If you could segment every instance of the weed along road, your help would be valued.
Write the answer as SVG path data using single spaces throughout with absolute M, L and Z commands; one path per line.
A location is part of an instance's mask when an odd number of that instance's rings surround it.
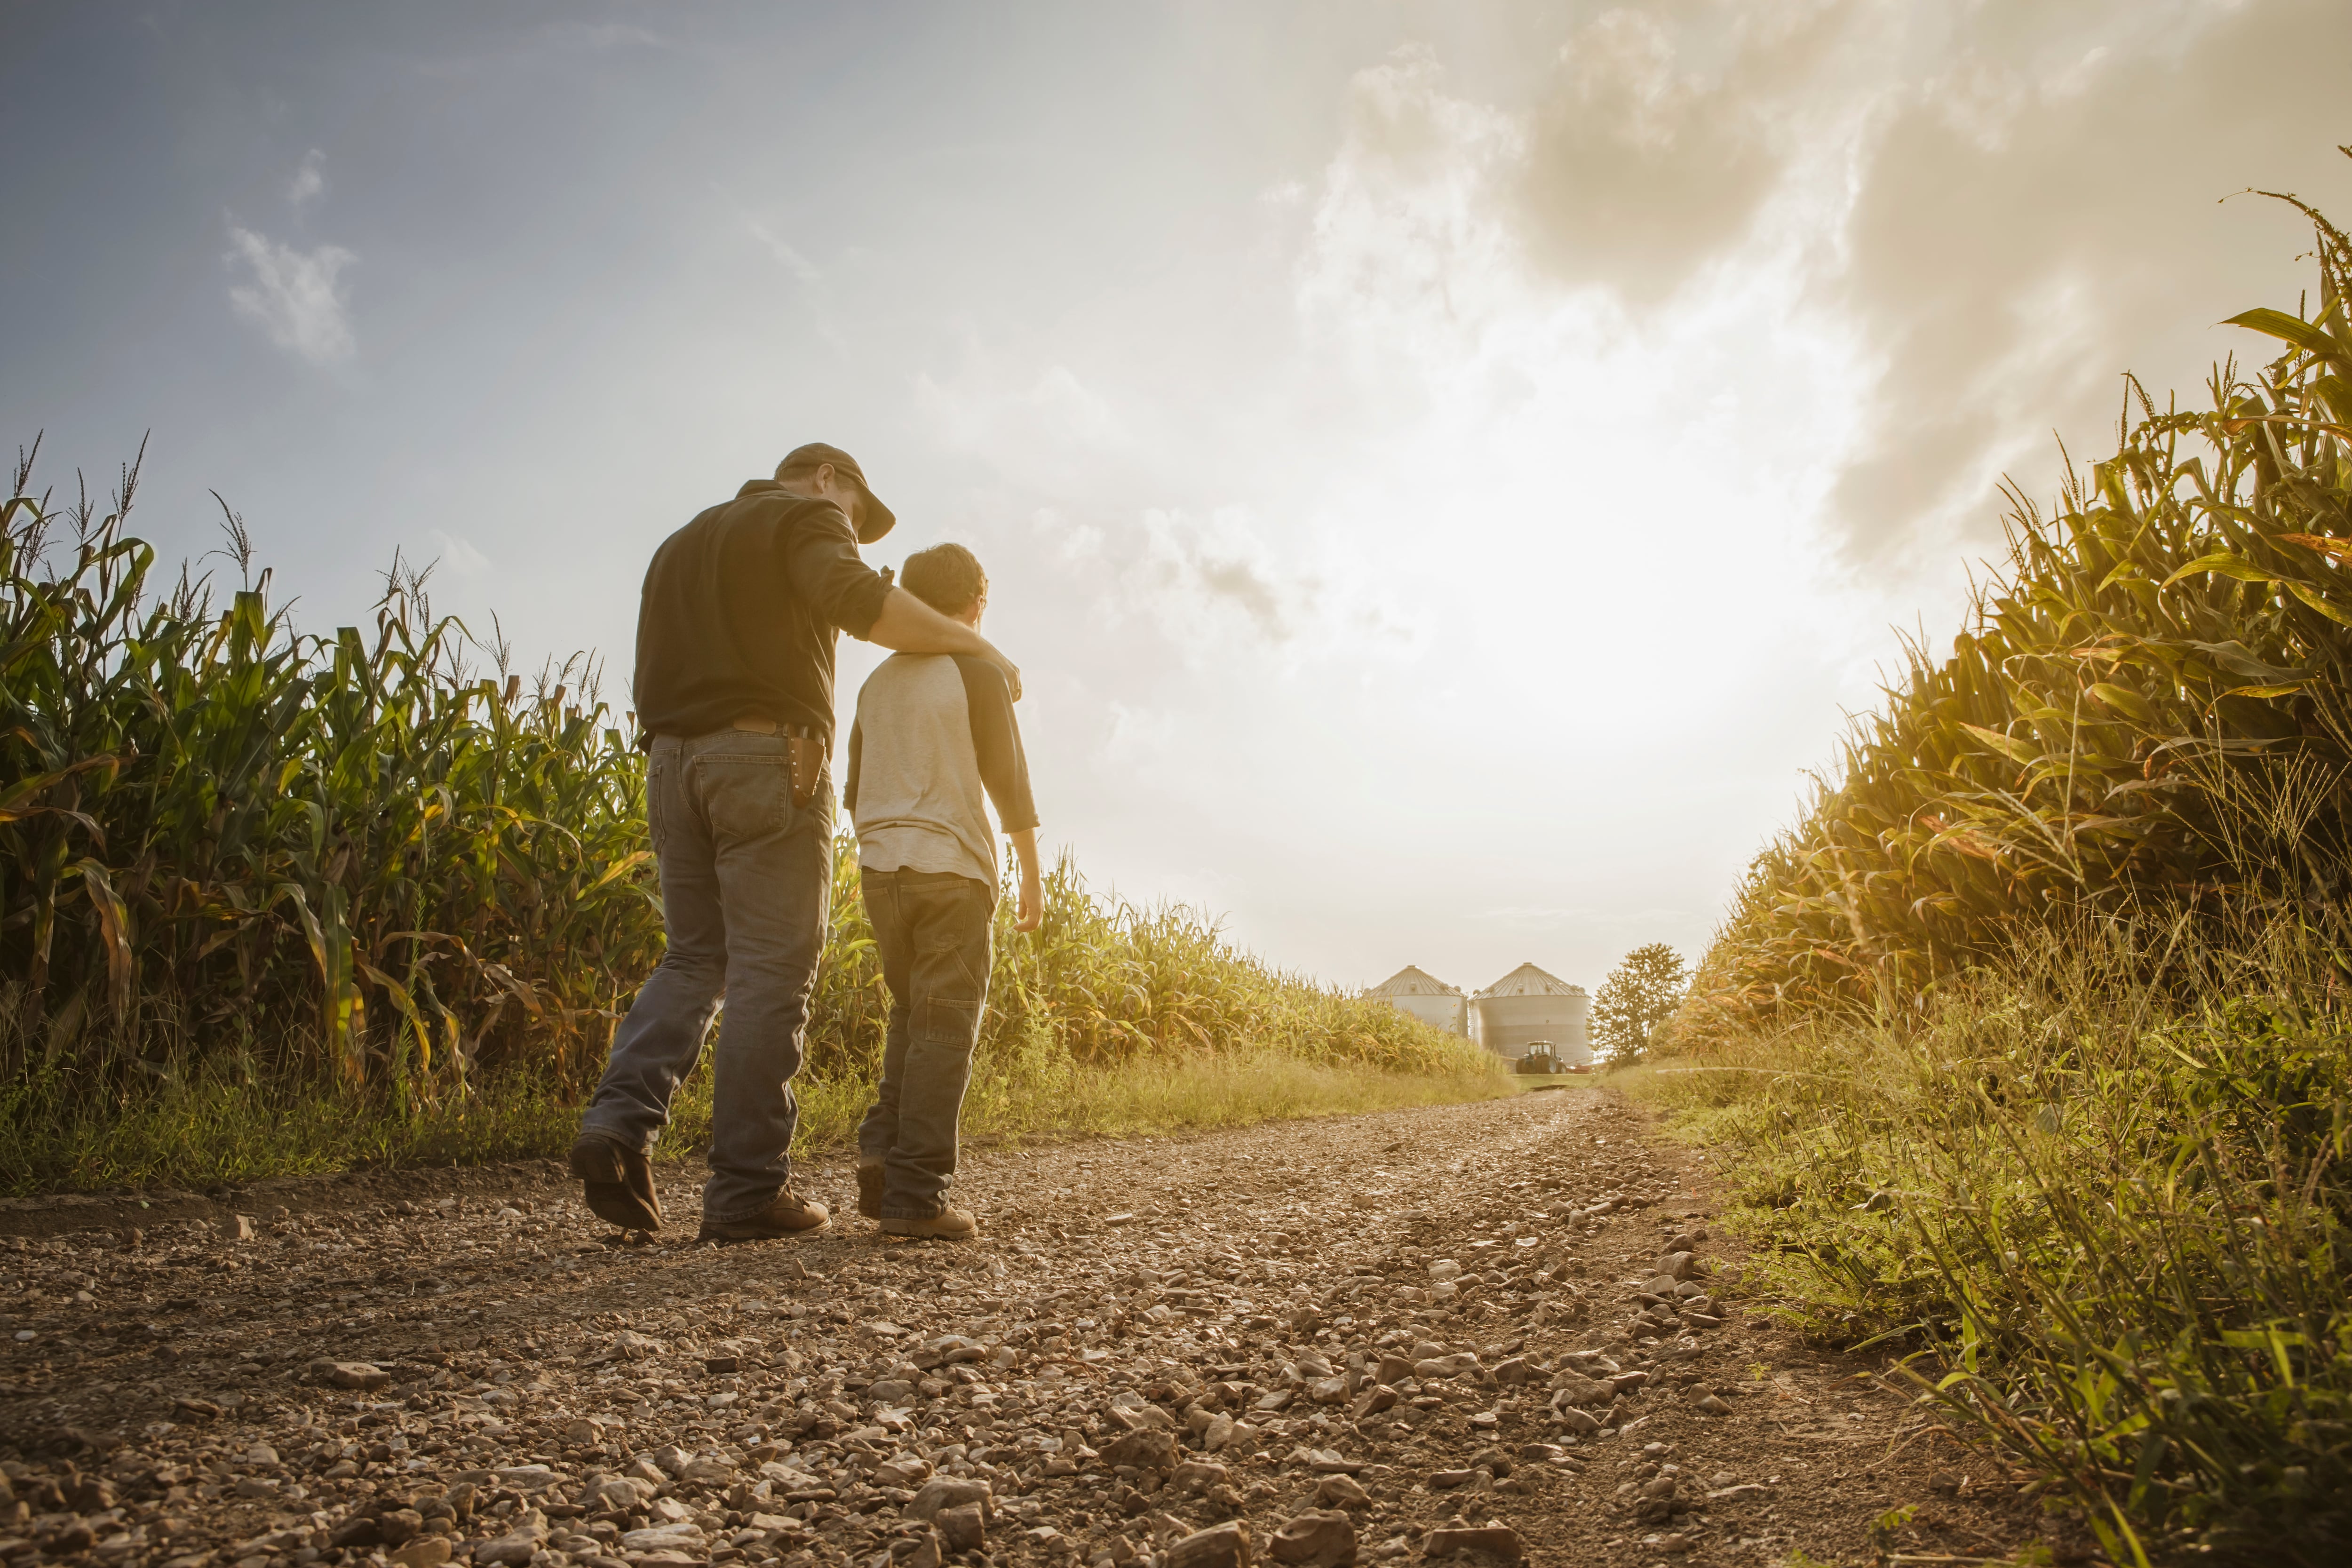
M 1817 1352 L 1737 1305 L 1738 1248 L 1708 1234 L 1708 1184 L 1693 1157 L 1608 1092 L 1582 1085 L 1509 1100 L 1190 1136 L 969 1152 L 961 1184 L 987 1226 L 976 1243 L 887 1243 L 853 1212 L 845 1163 L 819 1163 L 809 1185 L 844 1217 L 816 1239 L 719 1246 L 613 1246 L 545 1164 L 278 1183 L 212 1199 L 24 1203 L 5 1209 L 5 1560 L 195 1564 L 474 1563 L 1109 1563 L 1166 1568 L 1444 1558 L 1613 1563 L 1972 1559 L 2047 1539 L 2063 1562 L 2086 1558 L 2003 1471 L 1952 1445 L 1886 1377 L 1884 1357 Z M 673 1214 L 692 1214 L 692 1167 L 665 1168 Z

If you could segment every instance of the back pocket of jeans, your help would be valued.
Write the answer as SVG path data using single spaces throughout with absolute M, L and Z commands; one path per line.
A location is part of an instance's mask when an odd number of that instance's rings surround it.
M 791 825 L 793 810 L 788 763 L 781 755 L 708 754 L 696 758 L 693 765 L 698 776 L 697 791 L 715 842 L 760 838 L 785 831 Z

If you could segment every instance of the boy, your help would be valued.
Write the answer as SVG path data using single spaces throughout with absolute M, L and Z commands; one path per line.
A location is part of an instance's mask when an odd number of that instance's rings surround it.
M 994 841 L 981 800 L 984 790 L 1021 863 L 1016 931 L 1035 931 L 1043 916 L 1034 811 L 1009 682 L 997 666 L 978 656 L 898 654 L 884 662 L 861 688 L 849 744 L 845 799 L 858 837 L 862 889 L 892 1000 L 878 1099 L 860 1126 L 858 1166 L 859 1210 L 888 1235 L 963 1240 L 978 1233 L 973 1215 L 945 1202 L 957 1163 L 959 1115 L 986 998 L 999 881 Z M 898 579 L 905 590 L 950 620 L 976 629 L 986 605 L 987 579 L 970 550 L 947 542 L 908 556 Z

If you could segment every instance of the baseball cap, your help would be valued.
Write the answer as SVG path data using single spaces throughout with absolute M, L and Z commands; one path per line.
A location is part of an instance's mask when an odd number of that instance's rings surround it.
M 855 458 L 838 447 L 825 443 L 810 443 L 793 449 L 779 467 L 778 473 L 830 464 L 839 475 L 845 476 L 857 486 L 864 497 L 863 516 L 857 527 L 857 537 L 860 543 L 871 543 L 882 538 L 895 526 L 895 514 L 877 498 Z

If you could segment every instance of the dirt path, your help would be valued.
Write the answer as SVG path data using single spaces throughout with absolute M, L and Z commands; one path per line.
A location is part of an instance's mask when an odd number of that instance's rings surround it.
M 1985 1461 L 1963 1457 L 1875 1378 L 1883 1360 L 1819 1352 L 1739 1310 L 1682 1299 L 1678 1329 L 1640 1300 L 1670 1241 L 1704 1229 L 1710 1204 L 1691 1155 L 1652 1139 L 1639 1112 L 1584 1086 L 1488 1104 L 1206 1135 L 969 1154 L 961 1188 L 989 1227 L 978 1244 L 887 1244 L 852 1211 L 846 1165 L 823 1163 L 802 1184 L 835 1206 L 835 1227 L 819 1239 L 723 1247 L 612 1246 L 548 1166 L 280 1184 L 213 1200 L 16 1205 L 0 1215 L 1 1461 L 0 1563 L 70 1560 L 284 1568 L 317 1562 L 868 1565 L 1116 1563 L 1222 1568 L 1232 1534 L 1180 1539 L 1239 1519 L 1258 1561 L 1383 1561 L 1513 1546 L 1509 1536 L 1448 1532 L 1500 1526 L 1536 1563 L 1871 1562 L 1880 1516 L 1916 1508 L 1883 1544 L 1923 1563 L 2004 1555 L 2039 1535 L 2086 1558 Z M 1738 1251 L 1710 1238 L 1687 1246 L 1694 1282 L 1727 1302 Z M 677 1170 L 662 1195 L 690 1237 L 694 1173 Z

